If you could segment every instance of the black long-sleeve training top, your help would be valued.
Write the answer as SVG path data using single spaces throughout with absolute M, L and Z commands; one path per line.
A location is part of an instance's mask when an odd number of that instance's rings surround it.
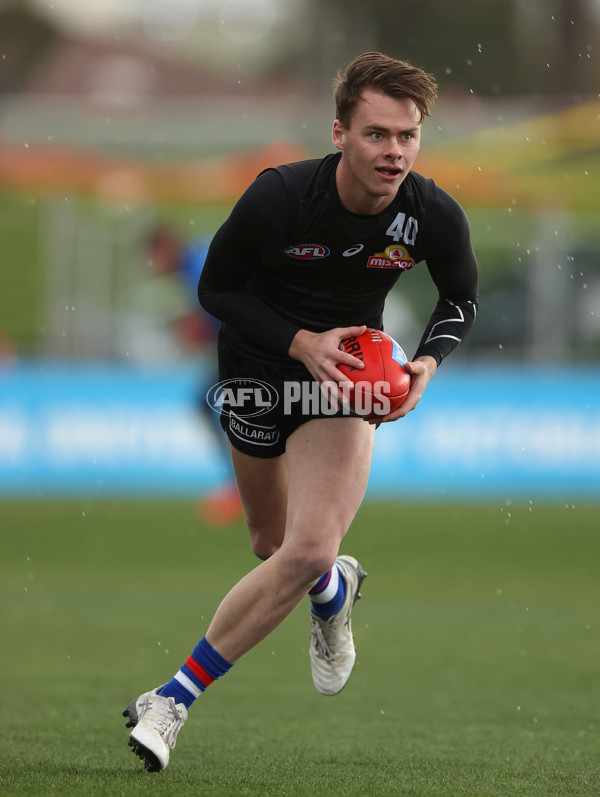
M 415 355 L 432 355 L 439 364 L 467 334 L 475 319 L 478 296 L 478 267 L 472 247 L 467 217 L 458 203 L 432 180 L 410 171 L 392 202 L 379 215 L 355 215 L 344 208 L 336 191 L 335 172 L 341 154 L 335 153 L 320 159 L 303 161 L 266 170 L 249 186 L 212 240 L 199 283 L 198 296 L 204 309 L 260 348 L 287 355 L 293 336 L 302 328 L 317 332 L 337 327 L 363 324 L 381 329 L 385 297 L 401 274 L 424 261 L 439 294 Z

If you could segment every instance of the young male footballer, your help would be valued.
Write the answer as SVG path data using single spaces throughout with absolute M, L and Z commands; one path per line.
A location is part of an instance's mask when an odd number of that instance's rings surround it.
M 431 181 L 411 170 L 420 148 L 421 126 L 435 99 L 437 87 L 431 75 L 411 65 L 374 51 L 358 56 L 335 80 L 336 117 L 332 132 L 336 154 L 266 170 L 251 184 L 213 238 L 199 284 L 199 297 L 203 308 L 222 322 L 219 341 L 219 376 L 223 384 L 266 385 L 279 397 L 289 394 L 288 385 L 345 384 L 339 363 L 361 368 L 361 361 L 338 348 L 340 341 L 372 327 L 381 329 L 384 300 L 401 273 L 424 261 L 439 295 L 412 361 L 405 366 L 411 375 L 411 389 L 402 407 L 377 420 L 393 422 L 415 408 L 440 362 L 457 347 L 475 321 L 479 278 L 467 220 L 459 204 Z M 131 730 L 129 743 L 150 772 L 164 769 L 192 704 L 212 682 L 222 676 L 248 651 L 272 632 L 308 594 L 312 621 L 310 660 L 315 688 L 326 696 L 338 693 L 348 681 L 356 658 L 350 618 L 365 572 L 357 560 L 337 551 L 362 501 L 368 482 L 376 425 L 352 414 L 333 394 L 334 410 L 319 403 L 277 401 L 267 408 L 258 395 L 255 408 L 225 400 L 221 421 L 230 443 L 232 459 L 253 550 L 262 561 L 226 594 L 203 636 L 171 680 L 133 700 L 124 712 Z

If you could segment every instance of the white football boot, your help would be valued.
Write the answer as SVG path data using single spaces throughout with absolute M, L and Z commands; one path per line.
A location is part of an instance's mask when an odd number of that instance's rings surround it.
M 350 556 L 344 555 L 337 557 L 336 564 L 344 581 L 346 590 L 344 602 L 340 610 L 326 621 L 311 613 L 312 625 L 310 643 L 310 656 L 313 682 L 317 690 L 324 695 L 333 695 L 339 693 L 348 681 L 354 665 L 356 657 L 351 624 L 351 614 L 354 603 L 361 597 L 359 590 L 363 581 L 367 574 L 356 559 Z
M 133 727 L 129 739 L 129 746 L 133 748 L 133 752 L 144 762 L 145 769 L 150 772 L 163 771 L 169 763 L 170 752 L 175 746 L 178 733 L 188 717 L 187 710 L 183 703 L 175 704 L 174 698 L 157 695 L 159 688 L 145 693 L 130 703 L 122 715 L 130 718 L 125 727 Z

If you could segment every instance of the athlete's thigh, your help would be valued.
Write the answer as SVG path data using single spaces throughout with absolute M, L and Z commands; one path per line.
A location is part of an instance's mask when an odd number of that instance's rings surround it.
M 301 426 L 289 437 L 287 444 L 287 466 L 289 475 L 287 528 L 289 533 L 298 528 L 303 535 L 310 536 L 312 529 L 317 537 L 323 534 L 336 536 L 341 540 L 351 523 L 364 497 L 368 481 L 372 457 L 375 430 L 374 426 L 356 417 L 312 419 Z
M 280 545 L 284 537 L 287 507 L 288 476 L 286 458 L 286 454 L 270 458 L 255 457 L 247 454 L 231 446 L 231 457 L 237 484 L 253 543 L 256 536 L 263 536 L 265 546 L 270 542 L 275 548 Z

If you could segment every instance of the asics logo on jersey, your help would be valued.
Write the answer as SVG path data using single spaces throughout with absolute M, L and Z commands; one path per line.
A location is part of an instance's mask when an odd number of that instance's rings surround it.
M 288 246 L 283 252 L 294 259 L 305 260 L 312 260 L 325 258 L 330 254 L 330 250 L 325 246 L 317 244 L 300 244 Z
M 367 264 L 367 268 L 380 268 L 406 270 L 410 269 L 415 265 L 415 261 L 411 257 L 404 246 L 387 246 L 384 252 L 374 254 L 369 257 Z
M 343 252 L 343 257 L 350 257 L 361 252 L 364 248 L 364 244 L 358 244 L 349 248 Z

